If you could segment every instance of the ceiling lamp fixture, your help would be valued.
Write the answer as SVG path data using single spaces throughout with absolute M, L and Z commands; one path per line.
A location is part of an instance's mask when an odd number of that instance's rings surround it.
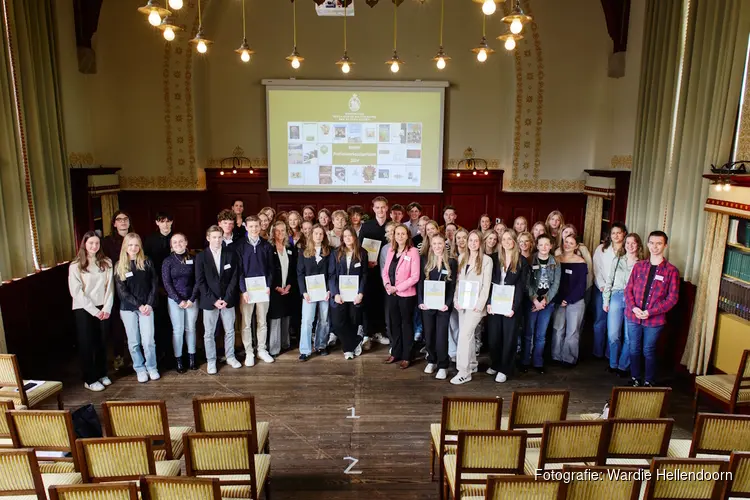
M 169 10 L 161 6 L 158 0 L 148 0 L 146 5 L 138 8 L 138 11 L 148 16 L 148 21 L 152 26 L 156 27 L 160 25 L 163 17 L 165 17 L 171 14 Z
M 344 3 L 344 55 L 334 64 L 340 66 L 341 70 L 344 74 L 348 74 L 351 70 L 351 66 L 356 63 L 352 62 L 347 54 L 347 11 L 348 5 L 346 1 Z
M 175 38 L 175 32 L 183 29 L 180 26 L 176 25 L 173 18 L 170 16 L 168 16 L 163 19 L 161 23 L 158 27 L 163 33 L 163 37 L 168 41 L 173 41 Z
M 300 56 L 297 50 L 296 20 L 296 4 L 295 0 L 291 0 L 293 5 L 293 50 L 291 54 L 285 58 L 290 62 L 293 69 L 298 69 L 300 66 L 302 61 L 304 61 L 304 58 Z
M 525 25 L 531 22 L 532 18 L 524 13 L 520 4 L 520 0 L 516 0 L 515 5 L 509 15 L 502 18 L 502 22 L 508 24 L 510 29 L 510 34 L 519 35 L 523 30 Z
M 483 33 L 482 38 L 478 46 L 471 50 L 476 54 L 478 61 L 482 63 L 486 61 L 489 55 L 495 52 L 488 44 L 486 38 L 486 17 L 487 16 L 483 15 L 483 20 L 482 31 Z
M 234 51 L 240 55 L 241 61 L 246 63 L 250 61 L 252 56 L 255 52 L 249 46 L 247 42 L 246 35 L 246 19 L 245 0 L 242 0 L 242 15 L 243 37 L 243 41 L 239 48 Z
M 436 63 L 437 68 L 440 70 L 444 69 L 446 66 L 446 61 L 452 59 L 444 53 L 443 44 L 443 40 L 444 18 L 444 4 L 445 0 L 441 0 L 441 10 L 440 25 L 439 50 L 437 54 L 433 59 Z
M 496 38 L 503 41 L 504 41 L 504 46 L 506 50 L 510 51 L 514 50 L 517 45 L 517 41 L 523 39 L 523 36 L 519 34 L 507 33 Z
M 169 0 L 168 4 L 170 8 L 174 10 L 178 10 L 182 9 L 183 5 L 183 0 Z
M 393 55 L 390 59 L 386 61 L 386 64 L 390 65 L 390 69 L 392 73 L 398 73 L 401 64 L 404 64 L 404 61 L 400 59 L 397 53 L 397 18 L 398 0 L 393 0 L 394 8 L 394 48 Z
M 198 0 L 198 10 L 199 24 L 196 36 L 189 42 L 195 45 L 198 53 L 204 54 L 207 52 L 209 44 L 213 43 L 213 42 L 205 38 L 202 26 L 201 0 Z
M 476 3 L 482 3 L 482 12 L 486 15 L 491 15 L 495 13 L 496 9 L 496 1 L 505 1 L 503 0 L 472 0 Z

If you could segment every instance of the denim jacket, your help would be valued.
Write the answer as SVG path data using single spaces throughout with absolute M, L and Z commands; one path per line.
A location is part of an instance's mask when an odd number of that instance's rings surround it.
M 548 263 L 548 270 L 550 282 L 550 286 L 546 295 L 547 303 L 551 303 L 555 297 L 558 291 L 561 277 L 561 271 L 560 267 L 552 255 L 550 253 Z M 538 257 L 535 253 L 532 259 L 528 285 L 528 294 L 532 301 L 537 297 L 538 284 L 541 277 L 541 268 Z

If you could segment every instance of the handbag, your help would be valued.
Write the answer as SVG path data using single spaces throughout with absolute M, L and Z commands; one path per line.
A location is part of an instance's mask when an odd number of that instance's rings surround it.
M 87 404 L 74 411 L 71 416 L 74 430 L 77 437 L 82 439 L 87 438 L 99 438 L 103 437 L 102 427 L 100 421 L 93 404 Z

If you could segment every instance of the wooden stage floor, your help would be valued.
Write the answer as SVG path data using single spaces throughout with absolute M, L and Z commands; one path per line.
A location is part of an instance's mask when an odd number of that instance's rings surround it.
M 604 372 L 604 361 L 587 361 L 572 369 L 550 367 L 545 375 L 528 372 L 499 385 L 481 370 L 470 383 L 458 387 L 425 375 L 423 360 L 405 370 L 381 363 L 388 353 L 384 346 L 377 346 L 354 360 L 345 362 L 340 349 L 325 357 L 316 356 L 306 363 L 299 363 L 296 349 L 283 354 L 272 364 L 258 363 L 255 367 L 235 369 L 222 365 L 217 376 L 209 376 L 203 369 L 181 375 L 173 371 L 164 372 L 160 381 L 139 384 L 133 373 L 113 378 L 114 384 L 104 392 L 93 393 L 84 389 L 76 374 L 71 373 L 65 382 L 65 406 L 71 410 L 92 401 L 100 411 L 100 403 L 105 400 L 166 399 L 171 425 L 193 425 L 191 401 L 194 396 L 251 394 L 255 396 L 258 419 L 271 422 L 272 499 L 322 500 L 357 499 L 437 499 L 437 483 L 429 480 L 429 423 L 439 422 L 442 396 L 498 396 L 504 399 L 503 414 L 507 416 L 512 390 L 527 388 L 565 388 L 571 391 L 569 414 L 600 411 L 615 385 L 624 381 Z M 691 397 L 686 389 L 674 389 L 670 402 L 669 415 L 677 420 L 673 437 L 689 438 L 692 424 Z M 352 457 L 358 460 L 352 470 L 362 472 L 356 475 L 343 473 L 351 462 L 343 457 Z M 352 405 L 359 419 L 350 419 Z

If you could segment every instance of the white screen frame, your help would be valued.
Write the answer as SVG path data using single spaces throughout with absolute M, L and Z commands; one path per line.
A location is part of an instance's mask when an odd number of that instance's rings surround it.
M 439 131 L 440 135 L 438 158 L 438 177 L 437 188 L 433 190 L 417 189 L 420 193 L 442 193 L 442 182 L 444 161 L 445 133 L 444 125 L 446 90 L 451 84 L 446 81 L 410 81 L 328 80 L 264 79 L 260 82 L 266 87 L 266 119 L 268 168 L 269 172 L 267 191 L 272 192 L 332 192 L 356 194 L 362 192 L 402 192 L 407 193 L 416 191 L 411 188 L 403 189 L 386 186 L 360 187 L 355 191 L 343 189 L 333 186 L 301 186 L 297 188 L 288 185 L 285 189 L 271 188 L 271 133 L 269 129 L 270 119 L 270 106 L 269 91 L 290 89 L 321 90 L 384 91 L 420 91 L 425 89 L 439 90 L 441 98 Z

